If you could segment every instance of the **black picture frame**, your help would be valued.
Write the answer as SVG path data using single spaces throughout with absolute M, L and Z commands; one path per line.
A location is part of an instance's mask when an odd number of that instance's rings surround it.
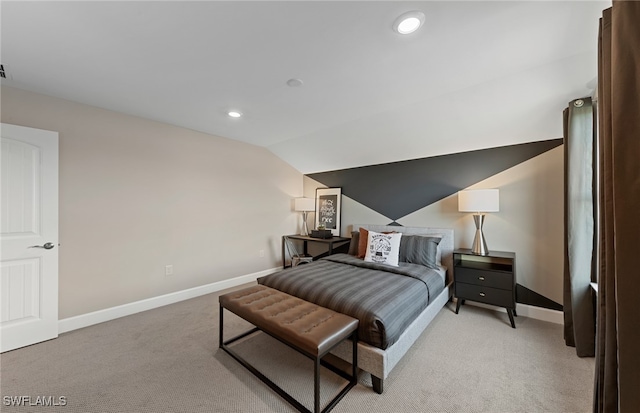
M 331 230 L 332 235 L 336 236 L 340 236 L 341 228 L 341 188 L 316 188 L 316 195 L 315 218 L 315 227 L 317 230 L 320 225 L 324 225 L 326 230 Z

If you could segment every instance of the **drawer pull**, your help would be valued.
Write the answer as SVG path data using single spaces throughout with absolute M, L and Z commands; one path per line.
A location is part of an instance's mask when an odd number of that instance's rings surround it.
M 485 277 L 481 276 L 480 276 L 477 278 L 481 281 L 484 281 L 485 279 Z
M 481 292 L 478 294 L 482 297 L 485 297 L 485 293 Z

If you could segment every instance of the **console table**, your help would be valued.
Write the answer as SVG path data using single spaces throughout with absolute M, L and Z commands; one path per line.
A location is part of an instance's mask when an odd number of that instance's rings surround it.
M 308 243 L 317 243 L 325 245 L 329 249 L 325 252 L 315 256 L 312 258 L 315 260 L 328 255 L 332 255 L 334 252 L 334 245 L 337 247 L 351 241 L 351 238 L 343 237 L 335 237 L 325 239 L 299 235 L 287 235 L 286 237 L 292 240 L 303 241 L 303 249 L 302 253 L 307 256 L 308 252 Z M 286 268 L 285 238 L 283 235 L 282 244 L 282 254 L 283 268 Z

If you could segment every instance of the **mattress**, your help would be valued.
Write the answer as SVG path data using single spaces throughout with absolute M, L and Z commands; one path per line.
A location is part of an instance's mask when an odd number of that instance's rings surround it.
M 278 272 L 258 279 L 258 283 L 284 292 L 321 306 L 359 319 L 359 340 L 384 350 L 395 343 L 406 328 L 430 303 L 445 287 L 445 269 L 436 270 L 420 265 L 401 262 L 398 267 L 368 262 L 347 254 L 335 254 L 317 261 Z

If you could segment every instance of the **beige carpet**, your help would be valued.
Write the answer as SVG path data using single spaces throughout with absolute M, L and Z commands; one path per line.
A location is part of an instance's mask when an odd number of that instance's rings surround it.
M 1 412 L 295 412 L 293 408 L 218 347 L 218 294 L 212 294 L 61 335 L 58 339 L 0 355 Z M 451 302 L 438 315 L 386 381 L 384 395 L 373 393 L 368 374 L 361 374 L 360 381 L 332 411 L 340 412 L 591 412 L 594 360 L 577 358 L 574 349 L 564 346 L 561 326 L 523 317 L 516 317 L 517 330 L 510 328 L 506 314 L 467 305 L 456 316 Z M 307 406 L 312 407 L 312 362 L 272 339 L 259 334 L 238 343 L 235 349 Z M 9 406 L 6 397 L 29 396 L 32 404 L 40 397 L 65 398 L 66 406 Z M 323 400 L 328 400 L 344 381 L 329 372 L 323 372 Z M 225 312 L 228 337 L 245 329 L 244 322 Z

